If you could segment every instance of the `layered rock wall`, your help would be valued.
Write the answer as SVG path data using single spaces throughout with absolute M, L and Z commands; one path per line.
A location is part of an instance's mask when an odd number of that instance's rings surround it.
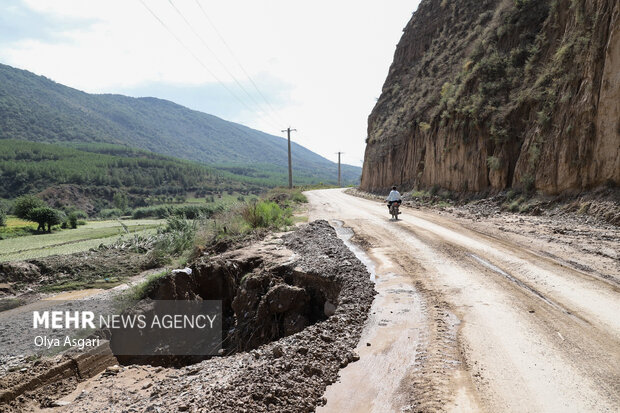
M 540 190 L 549 193 L 579 191 L 603 184 L 620 182 L 620 8 L 618 0 L 423 0 L 404 31 L 380 97 L 369 118 L 367 143 L 361 185 L 364 190 L 379 191 L 395 184 L 405 188 L 438 186 L 457 191 L 476 191 L 499 190 L 509 187 Z

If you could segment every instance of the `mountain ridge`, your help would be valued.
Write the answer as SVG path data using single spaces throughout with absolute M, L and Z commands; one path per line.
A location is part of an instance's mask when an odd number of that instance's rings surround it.
M 187 108 L 170 101 L 153 97 L 135 98 L 117 94 L 91 94 L 68 87 L 27 71 L 0 64 L 0 139 L 16 139 L 52 143 L 80 142 L 85 143 L 105 143 L 129 146 L 183 159 L 200 162 L 212 166 L 242 166 L 252 165 L 259 169 L 261 164 L 272 164 L 281 176 L 286 174 L 287 162 L 286 139 L 272 135 L 201 112 Z M 336 182 L 336 164 L 292 141 L 292 156 L 294 168 L 294 177 L 305 183 L 311 181 Z M 357 183 L 361 168 L 343 164 L 343 183 Z M 279 177 L 283 185 L 285 178 Z

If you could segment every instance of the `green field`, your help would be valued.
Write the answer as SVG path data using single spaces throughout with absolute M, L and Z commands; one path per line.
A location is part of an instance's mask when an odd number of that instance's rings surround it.
M 47 234 L 30 235 L 2 240 L 0 240 L 0 262 L 5 261 L 39 258 L 51 255 L 76 253 L 97 247 L 101 244 L 111 244 L 122 235 L 128 235 L 119 220 L 107 220 L 105 221 L 93 221 L 77 228 L 59 231 Z M 149 219 L 125 220 L 121 221 L 130 233 L 154 233 L 156 229 L 165 220 Z
M 34 222 L 23 220 L 14 216 L 8 216 L 6 222 L 5 226 L 0 227 L 0 240 L 7 238 L 27 235 L 36 232 L 38 225 Z

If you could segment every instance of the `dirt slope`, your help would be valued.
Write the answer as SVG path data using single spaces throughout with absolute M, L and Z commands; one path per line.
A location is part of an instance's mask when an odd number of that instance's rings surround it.
M 386 207 L 378 202 L 349 196 L 338 190 L 308 192 L 312 218 L 323 217 L 342 221 L 355 232 L 354 240 L 364 247 L 375 265 L 377 295 L 357 349 L 362 359 L 340 371 L 340 381 L 327 389 L 324 412 L 352 411 L 361 412 L 406 411 L 596 412 L 617 411 L 620 407 L 620 280 L 618 229 L 608 238 L 590 238 L 584 232 L 582 240 L 558 234 L 549 237 L 547 225 L 504 217 L 498 216 L 473 223 L 429 212 L 404 208 L 399 222 L 390 221 Z M 515 232 L 498 230 L 501 225 Z M 597 250 L 606 251 L 606 255 L 597 255 Z M 588 241 L 591 248 L 583 248 Z
M 368 135 L 361 187 L 371 191 L 384 189 L 394 184 L 407 187 L 436 185 L 456 191 L 481 191 L 516 187 L 535 188 L 550 193 L 581 190 L 609 182 L 620 183 L 620 4 L 615 0 L 423 0 L 405 28 L 380 97 L 368 120 Z

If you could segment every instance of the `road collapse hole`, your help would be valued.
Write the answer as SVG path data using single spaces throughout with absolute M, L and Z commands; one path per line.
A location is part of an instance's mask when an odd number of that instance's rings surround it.
M 152 300 L 222 300 L 222 355 L 229 355 L 254 349 L 262 345 L 296 333 L 315 323 L 326 319 L 335 313 L 340 287 L 337 281 L 287 265 L 282 265 L 266 270 L 261 258 L 255 257 L 243 260 L 204 259 L 193 265 L 191 274 L 181 272 L 157 279 L 148 296 Z M 204 356 L 130 356 L 115 354 L 120 364 L 146 364 L 171 367 L 179 367 L 195 363 L 208 358 Z M 137 330 L 114 330 L 110 338 L 110 346 L 113 352 L 119 348 L 127 348 L 127 343 L 144 341 Z M 159 343 L 147 343 L 154 349 L 166 347 Z

